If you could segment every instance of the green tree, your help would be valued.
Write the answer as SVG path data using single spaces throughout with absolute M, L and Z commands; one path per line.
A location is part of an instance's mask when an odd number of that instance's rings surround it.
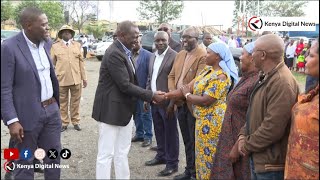
M 1 1 L 1 22 L 5 21 L 13 17 L 14 8 L 13 7 L 11 2 L 9 1 Z
M 92 34 L 96 39 L 101 39 L 104 35 L 107 30 L 107 29 L 106 25 L 98 24 L 90 24 L 86 26 L 84 27 L 86 28 L 84 28 L 88 34 Z
M 98 10 L 95 2 L 91 2 L 88 0 L 84 0 L 80 1 L 64 1 L 64 5 L 65 9 L 66 10 L 70 12 L 70 17 L 72 22 L 73 28 L 78 30 L 78 31 L 80 34 L 83 27 L 87 22 L 94 21 L 96 20 L 96 14 Z
M 161 23 L 168 22 L 176 19 L 180 17 L 183 10 L 184 6 L 183 2 L 180 0 L 155 0 L 157 1 L 151 0 L 141 0 L 139 6 L 137 9 L 139 15 L 142 20 L 153 20 L 160 24 Z
M 262 2 L 261 10 L 260 11 L 260 16 L 280 17 L 300 17 L 305 15 L 305 13 L 303 9 L 307 4 L 309 2 L 305 1 L 297 1 L 291 0 L 289 1 L 266 1 Z
M 40 9 L 47 15 L 49 23 L 49 26 L 53 29 L 58 30 L 62 25 L 64 21 L 63 11 L 63 7 L 61 3 L 56 1 L 22 1 L 16 7 L 14 11 L 14 15 L 16 22 L 19 22 L 19 15 L 23 8 L 30 7 L 36 7 Z M 18 23 L 17 23 L 20 29 L 21 27 L 19 23 Z

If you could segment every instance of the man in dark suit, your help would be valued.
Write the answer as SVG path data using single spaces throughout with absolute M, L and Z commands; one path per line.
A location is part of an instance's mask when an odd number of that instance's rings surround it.
M 177 53 L 181 51 L 182 46 L 180 42 L 176 42 L 171 36 L 172 30 L 171 26 L 167 23 L 163 23 L 159 26 L 158 31 L 163 31 L 167 32 L 167 33 L 169 37 L 169 45 L 168 43 L 169 47 L 170 47 L 177 52 Z
M 127 156 L 131 146 L 132 128 L 133 125 L 132 116 L 135 111 L 135 106 L 138 98 L 148 102 L 154 101 L 159 103 L 164 100 L 164 92 L 153 92 L 139 87 L 136 78 L 134 65 L 131 58 L 131 51 L 130 51 L 138 39 L 139 35 L 139 31 L 138 26 L 129 21 L 125 21 L 118 24 L 117 31 L 117 39 L 106 51 L 101 63 L 99 80 L 94 101 L 92 117 L 99 122 L 99 134 L 98 151 L 96 167 L 96 179 L 110 179 L 111 168 L 111 164 L 114 159 L 116 179 L 130 179 L 130 174 Z
M 134 116 L 134 120 L 136 129 L 135 135 L 132 139 L 132 142 L 136 142 L 143 141 L 142 146 L 142 147 L 146 147 L 151 145 L 152 143 L 152 135 L 153 137 L 152 128 L 152 120 L 150 108 L 148 111 L 144 111 L 143 106 L 143 101 L 139 99 L 138 99 L 136 107 L 136 112 Z M 136 75 L 138 84 L 140 88 L 146 89 L 146 87 L 148 76 L 148 71 L 150 59 L 152 53 L 146 50 L 141 47 L 141 37 L 139 37 L 139 38 L 132 50 L 133 56 L 133 60 L 136 70 Z
M 1 47 L 1 112 L 4 124 L 8 126 L 12 140 L 14 141 L 15 147 L 26 154 L 35 152 L 37 146 L 47 151 L 50 149 L 61 150 L 61 142 L 60 137 L 61 121 L 59 109 L 59 88 L 58 83 L 50 57 L 50 50 L 51 44 L 47 42 L 50 36 L 47 16 L 40 10 L 36 8 L 25 8 L 20 15 L 20 22 L 23 28 L 22 32 L 4 42 Z M 34 179 L 34 168 L 19 168 L 17 166 L 13 173 L 15 179 Z M 44 175 L 45 179 L 60 179 L 60 169 L 54 167 L 44 169 Z M 25 159 L 21 156 L 20 159 L 16 160 L 14 164 L 29 165 L 33 165 L 33 158 Z M 60 164 L 60 157 L 54 159 L 44 158 L 44 164 Z M 30 151 L 24 151 L 28 148 Z
M 159 176 L 168 176 L 178 171 L 179 142 L 179 138 L 177 126 L 177 120 L 175 115 L 173 109 L 167 108 L 169 104 L 169 101 L 165 101 L 160 104 L 152 104 L 151 110 L 154 123 L 154 128 L 156 137 L 157 145 L 157 154 L 155 158 L 145 163 L 147 166 L 151 166 L 161 164 L 166 164 L 166 168 L 158 173 Z M 153 55 L 150 61 L 147 88 L 153 91 L 161 91 L 168 92 L 168 76 L 172 68 L 173 64 L 175 58 L 177 53 L 168 46 L 169 37 L 167 33 L 163 31 L 158 31 L 155 35 L 155 40 L 154 40 L 157 51 Z M 145 103 L 145 107 L 148 107 L 147 103 Z M 173 104 L 170 106 L 173 107 Z

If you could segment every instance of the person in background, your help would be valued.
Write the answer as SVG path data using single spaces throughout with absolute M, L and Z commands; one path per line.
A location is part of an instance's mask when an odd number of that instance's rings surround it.
M 144 111 L 143 105 L 143 101 L 140 99 L 138 99 L 136 107 L 136 112 L 134 116 L 134 120 L 136 128 L 135 135 L 132 139 L 131 141 L 134 142 L 143 142 L 141 147 L 147 147 L 151 145 L 152 143 L 152 135 L 153 137 L 152 128 L 152 123 L 151 110 Z M 146 89 L 147 82 L 148 80 L 149 64 L 152 53 L 146 50 L 141 47 L 141 36 L 139 36 L 138 41 L 137 41 L 132 49 L 132 56 L 133 62 L 135 66 L 136 71 L 136 75 L 139 87 Z
M 224 33 L 223 33 L 220 38 L 221 40 L 227 44 L 228 42 L 227 43 L 227 38 L 226 38 Z
M 227 99 L 227 108 L 224 117 L 218 143 L 213 165 L 211 169 L 211 174 L 210 179 L 224 179 L 245 180 L 250 179 L 250 172 L 249 161 L 248 157 L 241 157 L 238 151 L 238 142 L 237 144 L 238 135 L 242 126 L 246 123 L 246 114 L 249 104 L 249 99 L 254 86 L 258 79 L 258 71 L 254 65 L 252 55 L 253 50 L 254 46 L 254 41 L 244 46 L 242 53 L 240 57 L 242 76 L 240 80 L 237 84 L 229 93 Z
M 249 42 L 250 44 L 250 41 L 251 40 L 247 39 L 245 44 L 246 46 Z
M 158 27 L 158 31 L 164 31 L 168 33 L 169 37 L 169 46 L 178 53 L 179 52 L 181 51 L 181 45 L 180 43 L 175 41 L 172 37 L 171 32 L 172 34 L 172 29 L 170 25 L 167 23 L 163 23 Z
M 58 36 L 61 40 L 54 42 L 51 49 L 51 55 L 59 83 L 60 99 L 60 109 L 62 124 L 61 132 L 66 131 L 70 121 L 71 120 L 75 130 L 79 131 L 81 130 L 80 123 L 80 115 L 79 111 L 80 105 L 80 101 L 82 92 L 82 88 L 86 88 L 87 84 L 87 80 L 85 67 L 83 59 L 81 55 L 81 44 L 77 42 L 72 40 L 75 32 L 69 25 L 63 25 L 58 32 Z M 69 108 L 70 110 L 70 119 L 69 116 Z
M 297 71 L 301 73 L 304 73 L 305 61 L 305 55 L 306 49 L 305 49 L 298 55 L 297 60 L 297 69 L 298 67 Z
M 29 153 L 34 153 L 37 147 L 44 149 L 46 153 L 51 149 L 56 149 L 59 153 L 61 150 L 61 119 L 59 109 L 59 87 L 58 82 L 50 56 L 51 43 L 47 16 L 40 9 L 33 7 L 27 7 L 20 12 L 19 21 L 23 29 L 21 32 L 3 42 L 1 46 L 1 114 L 4 124 L 8 126 L 12 145 L 20 152 L 25 149 L 30 149 Z M 54 168 L 44 168 L 44 179 L 60 179 L 60 175 L 61 169 L 56 167 L 60 165 L 60 155 L 55 160 L 48 157 L 43 158 L 44 164 L 55 164 Z M 16 166 L 13 172 L 14 179 L 34 179 L 34 168 L 20 168 Z M 13 162 L 25 166 L 32 166 L 34 157 L 26 160 L 21 157 Z
M 112 36 L 114 42 L 115 41 L 117 40 L 117 35 L 115 31 Z
M 87 52 L 89 43 L 88 40 L 87 36 L 88 38 L 88 36 L 84 34 L 84 36 L 83 34 L 81 40 L 83 52 L 83 58 L 86 59 Z
M 299 95 L 297 102 L 292 109 L 292 120 L 290 133 L 288 141 L 288 149 L 286 157 L 285 170 L 285 180 L 296 179 L 319 179 L 319 82 L 316 87 L 308 91 L 303 94 Z M 309 55 L 306 59 L 306 74 L 318 78 L 319 76 L 319 37 L 313 44 L 312 44 Z
M 162 164 L 166 164 L 165 169 L 159 172 L 157 176 L 168 176 L 178 171 L 179 143 L 179 135 L 177 127 L 177 119 L 175 114 L 172 108 L 168 107 L 170 101 L 165 101 L 160 104 L 151 103 L 152 116 L 153 118 L 155 135 L 157 143 L 157 153 L 154 159 L 145 162 L 145 166 L 152 166 Z M 158 90 L 165 92 L 168 92 L 168 75 L 171 70 L 177 53 L 168 46 L 169 38 L 167 33 L 163 31 L 159 31 L 155 33 L 154 42 L 157 50 L 152 56 L 150 62 L 147 89 L 154 91 L 154 92 Z M 150 110 L 149 104 L 145 102 L 145 111 Z
M 294 43 L 294 42 L 293 38 L 290 42 L 290 43 L 287 47 L 285 54 L 286 54 L 286 61 L 285 63 L 290 70 L 293 70 L 294 56 L 296 47 Z
M 236 40 L 237 42 L 237 46 L 238 48 L 242 47 L 241 37 L 240 39 L 239 35 Z
M 202 42 L 199 46 L 202 48 L 204 48 L 206 50 L 208 46 L 212 43 L 212 35 L 210 33 L 206 32 L 203 34 Z
M 234 36 L 231 36 L 229 40 L 228 41 L 228 46 L 234 48 L 238 47 L 237 46 L 237 43 L 235 39 L 234 40 Z
M 246 124 L 241 128 L 237 142 L 238 144 L 238 150 L 241 156 L 248 156 L 250 160 L 251 176 L 251 180 L 268 179 L 284 179 L 284 167 L 291 117 L 290 113 L 293 106 L 296 103 L 299 92 L 299 85 L 290 71 L 285 65 L 283 61 L 284 42 L 278 35 L 268 34 L 258 38 L 255 42 L 255 46 L 252 55 L 255 67 L 260 71 L 259 80 L 255 85 L 254 89 L 251 94 L 249 105 L 246 116 Z
M 299 42 L 296 46 L 293 62 L 293 70 L 298 71 L 297 60 L 298 56 L 300 55 L 304 48 L 304 40 L 302 39 L 301 38 Z
M 134 65 L 131 59 L 131 51 L 130 51 L 138 39 L 139 35 L 139 27 L 130 21 L 124 21 L 119 23 L 116 31 L 117 33 L 117 40 L 111 44 L 106 51 L 101 63 L 99 79 L 93 105 L 92 118 L 98 121 L 99 130 L 98 151 L 96 163 L 96 179 L 111 179 L 111 166 L 113 161 L 114 163 L 116 179 L 130 179 L 130 171 L 128 161 L 128 155 L 131 145 L 132 132 L 133 122 L 132 118 L 138 98 L 148 102 L 154 101 L 158 104 L 164 100 L 164 92 L 147 90 L 138 86 Z

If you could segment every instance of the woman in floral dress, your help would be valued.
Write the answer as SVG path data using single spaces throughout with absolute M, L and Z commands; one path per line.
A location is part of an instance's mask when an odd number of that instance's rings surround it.
M 223 43 L 214 43 L 208 46 L 206 59 L 207 65 L 199 75 L 188 85 L 182 87 L 181 90 L 187 101 L 191 102 L 193 105 L 193 114 L 196 118 L 195 137 L 195 153 L 196 175 L 196 179 L 209 179 L 211 170 L 213 163 L 213 157 L 215 153 L 221 127 L 226 108 L 226 97 L 231 85 L 231 76 L 236 84 L 237 83 L 238 77 L 236 73 L 237 71 L 230 51 Z

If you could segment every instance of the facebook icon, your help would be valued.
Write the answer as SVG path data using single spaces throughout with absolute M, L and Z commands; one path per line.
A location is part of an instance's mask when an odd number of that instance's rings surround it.
M 31 158 L 32 154 L 30 149 L 22 149 L 20 152 L 20 158 L 27 160 L 27 159 Z

